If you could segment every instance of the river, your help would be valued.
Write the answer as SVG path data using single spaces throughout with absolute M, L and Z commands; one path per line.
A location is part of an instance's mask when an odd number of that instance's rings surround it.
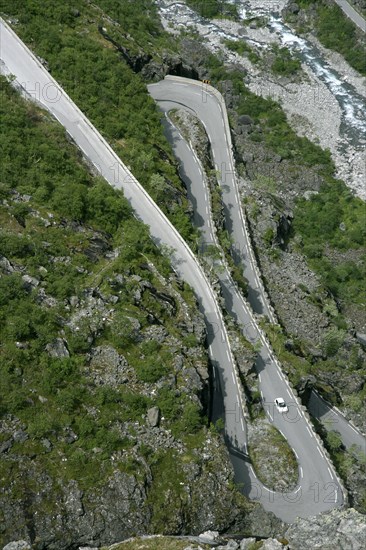
M 166 29 L 172 32 L 182 29 L 193 29 L 201 35 L 206 46 L 214 53 L 221 52 L 226 61 L 242 64 L 248 73 L 246 83 L 251 90 L 261 95 L 279 100 L 288 116 L 289 121 L 301 135 L 305 135 L 325 148 L 329 148 L 337 168 L 337 175 L 359 196 L 365 199 L 366 163 L 364 153 L 366 139 L 366 100 L 365 80 L 348 66 L 344 60 L 321 47 L 316 41 L 301 37 L 283 21 L 280 11 L 286 2 L 256 1 L 236 1 L 242 22 L 236 22 L 217 19 L 213 21 L 201 17 L 183 3 L 166 0 L 158 0 L 163 23 Z M 303 82 L 282 82 L 272 74 L 268 76 L 268 71 L 258 71 L 258 67 L 251 65 L 247 58 L 242 58 L 225 47 L 222 41 L 227 38 L 246 41 L 260 50 L 269 48 L 273 42 L 286 47 L 301 61 L 305 76 Z M 264 17 L 266 21 L 265 28 L 251 28 L 249 22 L 252 17 Z

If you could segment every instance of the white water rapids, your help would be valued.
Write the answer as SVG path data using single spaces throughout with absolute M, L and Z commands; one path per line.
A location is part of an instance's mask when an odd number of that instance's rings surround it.
M 198 32 L 204 40 L 205 45 L 214 53 L 222 52 L 226 61 L 241 65 L 247 70 L 246 85 L 257 94 L 279 100 L 291 124 L 299 133 L 318 143 L 324 148 L 329 148 L 337 168 L 337 175 L 359 196 L 366 199 L 366 163 L 365 154 L 366 132 L 366 91 L 365 80 L 345 62 L 342 57 L 325 49 L 313 40 L 308 40 L 299 36 L 282 21 L 281 12 L 286 2 L 282 0 L 264 0 L 232 1 L 238 6 L 240 15 L 243 19 L 242 24 L 226 20 L 210 20 L 200 17 L 183 3 L 169 0 L 157 0 L 162 21 L 166 29 L 172 32 L 190 28 Z M 267 49 L 273 42 L 287 47 L 301 61 L 305 76 L 302 82 L 282 82 L 276 77 L 250 63 L 248 59 L 229 51 L 222 42 L 226 37 L 235 40 L 244 40 L 260 49 Z M 253 29 L 247 23 L 251 17 L 265 17 L 267 22 L 266 27 Z

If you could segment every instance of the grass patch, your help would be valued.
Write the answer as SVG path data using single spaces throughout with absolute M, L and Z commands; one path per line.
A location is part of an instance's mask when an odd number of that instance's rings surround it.
M 250 458 L 257 476 L 266 486 L 274 490 L 286 491 L 295 487 L 298 479 L 298 465 L 294 454 L 287 441 L 275 427 L 271 425 L 263 418 L 258 418 L 249 431 L 248 446 Z M 252 431 L 255 427 L 255 432 Z
M 235 4 L 230 3 L 225 0 L 186 0 L 187 5 L 196 11 L 200 15 L 208 19 L 216 18 L 229 19 L 236 19 L 238 16 L 238 10 Z
M 343 305 L 352 304 L 364 304 L 366 300 L 366 279 L 364 275 L 364 266 L 366 258 L 366 250 L 365 246 L 366 238 L 366 212 L 365 203 L 360 199 L 354 196 L 344 183 L 337 180 L 331 179 L 322 185 L 318 194 L 312 196 L 309 200 L 301 199 L 297 201 L 293 223 L 293 231 L 299 245 L 299 250 L 307 256 L 311 268 L 321 276 L 323 284 Z M 331 249 L 338 250 L 342 253 L 352 249 L 364 251 L 358 263 L 348 260 L 332 262 L 331 257 Z M 325 254 L 326 250 L 330 251 L 329 255 Z
M 324 46 L 337 52 L 343 55 L 350 65 L 362 75 L 366 75 L 366 52 L 363 32 L 346 16 L 338 5 L 331 5 L 323 0 L 299 0 L 298 3 L 301 8 L 306 9 L 315 7 L 315 11 L 310 12 L 315 15 L 312 19 L 311 27 L 302 30 L 312 31 L 315 29 L 317 37 Z M 296 20 L 290 16 L 288 19 L 296 24 Z
M 260 56 L 256 53 L 252 47 L 243 40 L 237 40 L 225 39 L 223 43 L 230 50 L 237 53 L 242 56 L 247 56 L 250 61 L 254 64 L 258 63 L 260 60 Z
M 114 550 L 184 550 L 189 545 L 189 541 L 185 540 L 180 540 L 173 538 L 162 536 L 158 536 L 155 538 L 148 538 L 138 537 L 132 541 L 128 541 L 116 544 L 111 547 L 102 547 L 101 550 L 107 550 L 111 548 Z M 209 550 L 211 547 L 205 544 L 200 543 L 200 547 L 203 550 Z
M 162 28 L 155 4 L 152 0 L 137 0 L 133 3 L 114 0 L 97 0 L 93 5 L 77 0 L 56 6 L 49 0 L 32 3 L 32 9 L 26 8 L 23 3 L 4 0 L 2 9 L 8 15 L 19 20 L 15 30 L 37 55 L 47 60 L 52 74 L 86 115 L 110 143 L 116 152 L 166 214 L 184 238 L 195 244 L 196 234 L 187 215 L 188 203 L 175 166 L 171 149 L 166 140 L 160 121 L 161 116 L 154 101 L 149 95 L 140 71 L 150 58 L 160 59 L 159 55 L 167 49 L 175 52 L 176 46 L 174 39 Z M 84 199 L 81 177 L 74 179 L 73 186 L 67 191 L 57 185 L 58 179 L 49 180 L 49 186 L 55 187 L 54 208 L 63 207 L 75 220 L 86 217 L 88 207 Z M 57 167 L 62 165 L 62 148 L 45 160 Z M 108 202 L 111 191 L 104 194 L 94 192 L 95 210 L 100 201 Z M 103 27 L 114 42 L 114 46 L 99 32 Z M 24 146 L 33 153 L 32 143 L 30 139 Z M 39 191 L 39 201 L 47 192 L 47 188 Z M 104 218 L 104 228 L 108 230 L 111 221 Z M 40 155 L 43 162 L 44 154 L 41 149 Z M 117 211 L 110 220 L 115 220 Z M 73 15 L 77 9 L 79 16 Z
M 181 508 L 187 505 L 188 495 L 183 486 L 187 483 L 185 475 L 177 459 L 176 452 L 172 450 L 168 450 L 157 454 L 154 458 L 151 465 L 151 470 L 154 482 L 148 494 L 148 501 L 152 508 L 152 514 L 151 527 L 153 533 L 167 534 L 176 530 L 176 526 L 173 518 L 177 515 Z M 166 506 L 167 500 L 167 495 L 169 495 L 169 507 Z M 173 510 L 177 511 L 176 515 Z
M 288 48 L 284 47 L 280 47 L 275 44 L 272 48 L 275 54 L 275 58 L 272 63 L 271 68 L 273 72 L 282 76 L 291 76 L 297 74 L 301 69 L 301 63 L 299 59 L 295 58 Z

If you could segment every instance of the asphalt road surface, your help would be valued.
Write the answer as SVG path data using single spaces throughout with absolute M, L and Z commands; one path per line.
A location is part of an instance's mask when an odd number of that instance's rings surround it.
M 299 482 L 294 491 L 286 495 L 272 492 L 257 482 L 249 463 L 247 468 L 242 467 L 243 460 L 248 462 L 246 441 L 241 443 L 236 424 L 242 421 L 239 409 L 226 411 L 226 428 L 228 445 L 235 468 L 237 481 L 242 482 L 253 500 L 258 494 L 262 503 L 266 500 L 265 507 L 283 518 L 288 514 L 290 501 L 293 515 L 301 515 L 300 509 L 315 510 L 331 504 L 334 505 L 342 503 L 342 497 L 332 468 L 324 464 L 323 450 L 318 446 L 311 428 L 288 383 L 265 341 L 262 340 L 262 348 L 257 362 L 262 398 L 267 417 L 285 436 L 293 448 L 299 463 Z M 222 106 L 216 94 L 212 95 L 207 87 L 194 81 L 169 76 L 163 81 L 149 86 L 150 93 L 158 102 L 160 108 L 165 115 L 164 124 L 167 136 L 179 161 L 180 173 L 185 182 L 195 210 L 195 222 L 202 233 L 203 244 L 216 244 L 211 217 L 209 195 L 202 167 L 191 149 L 174 126 L 170 124 L 168 116 L 169 110 L 181 107 L 185 107 L 202 121 L 210 139 L 216 164 L 220 162 L 226 167 L 232 167 L 230 151 L 231 146 L 230 137 L 225 134 L 222 117 Z M 261 339 L 253 314 L 233 283 L 227 271 L 217 273 L 228 310 L 244 328 L 244 334 L 253 344 Z M 240 213 L 234 211 L 240 209 L 237 195 L 234 170 L 226 170 L 225 179 L 219 177 L 223 192 L 223 201 L 230 206 L 235 201 L 234 205 L 229 208 L 230 215 L 235 216 L 236 223 L 231 224 L 237 231 L 235 239 L 241 238 L 241 249 L 246 251 L 245 258 L 250 258 L 249 247 Z M 289 406 L 288 415 L 281 415 L 274 406 L 274 398 L 282 395 Z M 264 311 L 266 301 L 259 284 L 250 298 L 254 298 L 253 308 L 261 304 Z M 234 392 L 235 388 L 230 386 L 230 379 L 222 379 L 222 374 L 218 368 L 218 385 L 223 386 L 225 392 Z M 250 261 L 245 273 L 252 283 L 256 281 L 254 267 Z M 315 495 L 314 491 L 323 490 L 323 502 L 314 502 L 320 495 Z M 317 465 L 323 461 L 323 466 Z
M 364 32 L 366 32 L 366 22 L 362 15 L 359 14 L 352 6 L 347 0 L 334 0 L 347 16 L 350 19 Z
M 231 138 L 224 128 L 222 99 L 216 91 L 211 94 L 212 87 L 191 80 L 168 76 L 164 81 L 149 86 L 150 93 L 158 102 L 160 109 L 164 112 L 166 133 L 179 160 L 181 176 L 185 182 L 195 211 L 194 222 L 202 233 L 203 239 L 202 250 L 209 244 L 216 244 L 216 240 L 211 217 L 208 187 L 203 170 L 193 151 L 189 148 L 179 132 L 169 123 L 168 114 L 171 109 L 184 107 L 199 118 L 204 125 L 210 140 L 215 160 L 219 159 L 220 165 L 230 169 L 222 170 L 218 179 L 222 189 L 222 199 L 225 205 L 226 221 L 235 242 L 236 256 L 236 263 L 246 264 L 243 272 L 249 281 L 250 289 L 247 299 L 255 313 L 264 313 L 271 318 L 270 306 L 266 304 L 266 299 L 250 248 L 244 218 L 240 211 L 240 201 L 231 153 Z M 354 445 L 366 452 L 366 438 L 351 425 L 339 411 L 325 402 L 317 393 L 313 392 L 309 405 L 309 411 L 316 418 L 323 422 L 326 427 L 339 432 L 346 447 Z M 248 320 L 243 312 L 245 306 L 227 272 L 218 273 L 227 311 L 238 321 L 244 325 L 244 335 L 251 341 L 256 341 L 259 337 L 253 317 Z M 284 392 L 277 395 L 289 400 L 289 391 L 286 387 Z M 269 401 L 273 407 L 272 393 Z
M 343 501 L 343 493 L 332 466 L 327 459 L 306 417 L 297 402 L 267 344 L 258 329 L 251 311 L 232 285 L 230 296 L 233 308 L 246 329 L 246 336 L 253 342 L 260 340 L 262 345 L 258 365 L 264 404 L 275 425 L 282 431 L 294 450 L 299 462 L 299 478 L 297 487 L 290 494 L 276 493 L 268 490 L 256 478 L 247 458 L 246 430 L 243 412 L 243 397 L 238 385 L 238 378 L 221 313 L 209 284 L 193 254 L 177 232 L 95 128 L 18 38 L 5 24 L 0 22 L 2 73 L 14 75 L 18 86 L 30 97 L 49 110 L 59 121 L 85 155 L 112 186 L 123 190 L 138 217 L 149 226 L 152 237 L 157 244 L 164 244 L 175 249 L 172 261 L 177 273 L 191 285 L 195 292 L 207 325 L 209 352 L 215 369 L 216 385 L 221 395 L 226 424 L 226 432 L 237 480 L 244 482 L 244 492 L 285 521 L 292 522 L 296 516 L 307 517 L 341 505 Z M 223 162 L 230 179 L 230 166 L 224 153 L 228 146 L 227 137 L 221 135 L 223 111 L 212 91 L 208 90 L 204 98 L 207 110 L 206 115 L 212 122 L 215 134 L 212 145 L 215 151 L 215 161 L 221 167 Z M 172 82 L 167 80 L 163 95 L 175 100 L 174 93 L 183 101 L 192 91 L 197 105 L 203 104 L 200 85 Z M 285 397 L 291 409 L 287 415 L 281 415 L 274 409 L 273 402 L 276 396 Z M 193 177 L 190 164 L 186 168 L 189 177 Z M 258 303 L 262 298 L 262 308 L 266 307 L 263 297 L 258 296 Z M 232 214 L 235 219 L 235 206 L 233 202 Z
M 312 391 L 308 404 L 308 409 L 311 415 L 317 418 L 324 426 L 328 430 L 334 431 L 339 433 L 341 437 L 343 445 L 348 449 L 352 448 L 357 448 L 366 454 L 366 442 L 365 438 L 358 429 L 348 422 L 342 413 L 332 406 L 319 395 L 316 391 Z

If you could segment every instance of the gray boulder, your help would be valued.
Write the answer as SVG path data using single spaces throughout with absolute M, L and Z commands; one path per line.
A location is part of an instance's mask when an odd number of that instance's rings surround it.
M 6 274 L 10 274 L 14 272 L 15 270 L 15 269 L 10 262 L 5 256 L 0 256 L 0 269 Z
M 159 408 L 155 406 L 147 410 L 147 418 L 148 424 L 152 427 L 157 427 L 159 424 L 160 416 L 160 412 Z
M 37 279 L 28 275 L 23 275 L 22 278 L 25 288 L 30 291 L 37 287 L 38 286 L 40 281 Z
M 256 542 L 256 539 L 252 537 L 244 539 L 240 542 L 240 550 L 247 550 L 253 547 L 253 546 Z
M 351 550 L 361 550 L 364 546 L 366 538 L 366 525 L 365 516 L 352 509 L 340 510 L 334 509 L 330 513 L 304 519 L 299 519 L 289 527 L 285 534 L 285 538 L 290 541 L 291 550 L 313 550 L 315 549 L 328 550 L 346 549 Z
M 52 342 L 48 344 L 47 343 L 46 349 L 50 356 L 53 357 L 60 358 L 69 357 L 69 352 L 66 346 L 66 342 L 61 338 L 57 338 Z
M 19 541 L 14 541 L 9 543 L 3 547 L 3 550 L 29 550 L 32 548 L 31 547 L 28 542 L 24 541 L 25 540 L 21 540 Z
M 252 125 L 253 123 L 253 119 L 248 115 L 240 115 L 238 121 L 240 125 Z
M 91 350 L 91 356 L 90 367 L 88 370 L 88 375 L 92 377 L 96 385 L 106 385 L 115 386 L 125 382 L 126 374 L 128 368 L 128 364 L 125 358 L 121 355 L 111 346 L 99 346 Z
M 210 542 L 215 542 L 219 537 L 219 532 L 217 531 L 213 531 L 209 530 L 211 531 L 206 531 L 200 534 L 198 538 L 202 540 L 202 542 L 212 543 Z
M 287 8 L 288 9 L 290 13 L 295 14 L 295 15 L 299 13 L 300 9 L 299 5 L 297 3 L 293 2 L 290 2 Z

